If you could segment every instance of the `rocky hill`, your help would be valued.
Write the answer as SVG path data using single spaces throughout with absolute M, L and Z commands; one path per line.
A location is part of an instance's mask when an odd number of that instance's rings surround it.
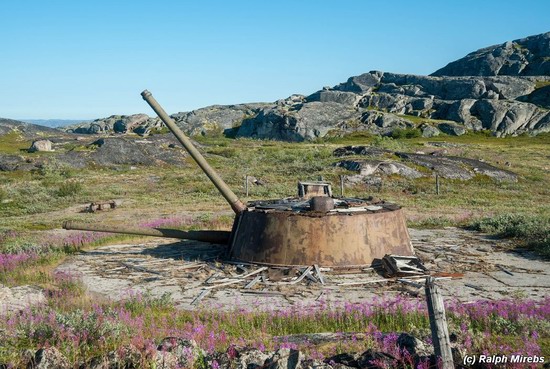
M 366 131 L 374 134 L 389 135 L 397 129 L 414 131 L 428 137 L 440 134 L 460 135 L 470 131 L 490 130 L 495 136 L 542 133 L 550 130 L 550 32 L 479 50 L 453 62 L 429 76 L 410 75 L 373 71 L 353 77 L 333 87 L 326 87 L 308 96 L 296 95 L 275 102 L 222 106 L 218 105 L 171 115 L 177 124 L 190 135 L 220 133 L 233 137 L 246 137 L 294 141 L 312 140 L 330 135 L 343 135 L 358 131 Z M 144 135 L 162 126 L 158 119 L 139 114 L 130 116 L 113 116 L 76 127 L 68 127 L 69 132 L 82 133 L 119 133 L 132 132 Z
M 110 167 L 141 165 L 152 166 L 168 165 L 173 166 L 184 166 L 186 153 L 173 135 L 154 135 L 146 139 L 135 137 L 119 135 L 113 135 L 102 137 L 95 135 L 79 135 L 43 126 L 7 119 L 0 118 L 0 172 L 20 170 L 29 171 L 36 170 L 48 165 L 81 168 L 91 165 Z
M 10 119 L 0 118 L 0 136 L 15 132 L 28 139 L 32 139 L 47 135 L 59 135 L 60 131 L 56 129 L 44 126 L 19 121 Z
M 523 76 L 531 76 L 550 75 L 550 32 L 546 33 L 503 43 L 478 50 L 469 54 L 463 58 L 450 63 L 432 74 L 434 76 L 495 76 L 500 75 Z

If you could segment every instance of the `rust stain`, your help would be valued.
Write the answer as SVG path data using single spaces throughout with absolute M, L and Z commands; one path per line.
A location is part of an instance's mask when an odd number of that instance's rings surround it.
M 414 252 L 405 223 L 404 215 L 401 209 L 376 212 L 340 213 L 296 213 L 285 211 L 261 211 L 251 210 L 243 213 L 242 223 L 247 225 L 238 229 L 230 257 L 235 260 L 271 265 L 316 265 L 331 266 L 370 265 L 375 258 L 380 258 L 387 254 L 407 255 L 412 256 Z

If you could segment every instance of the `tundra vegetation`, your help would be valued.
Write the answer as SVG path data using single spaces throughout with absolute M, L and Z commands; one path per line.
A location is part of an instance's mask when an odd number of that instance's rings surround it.
M 55 267 L 74 253 L 111 243 L 140 239 L 136 237 L 84 232 L 63 233 L 55 230 L 65 220 L 176 227 L 183 229 L 229 229 L 233 218 L 224 200 L 196 165 L 189 159 L 183 168 L 150 166 L 88 167 L 79 171 L 53 162 L 34 172 L 13 171 L 0 173 L 0 281 L 3 286 L 36 285 L 46 290 L 46 301 L 19 312 L 0 312 L 0 364 L 24 365 L 23 350 L 55 345 L 74 366 L 130 343 L 142 352 L 142 366 L 154 365 L 150 354 L 162 338 L 171 336 L 194 339 L 206 354 L 192 363 L 197 369 L 214 364 L 206 360 L 215 351 L 225 351 L 233 345 L 272 349 L 297 346 L 292 343 L 275 341 L 273 337 L 301 333 L 330 332 L 352 332 L 359 335 L 322 345 L 304 344 L 299 349 L 314 358 L 324 358 L 338 353 L 373 349 L 390 353 L 406 366 L 413 367 L 410 358 L 395 345 L 399 332 L 407 332 L 429 342 L 429 322 L 423 300 L 414 301 L 397 297 L 351 305 L 320 304 L 283 311 L 262 311 L 238 306 L 231 312 L 210 306 L 194 312 L 178 311 L 172 306 L 170 296 L 155 298 L 148 294 L 131 294 L 117 302 L 88 295 L 76 276 L 56 272 Z M 497 138 L 480 133 L 470 133 L 457 137 L 443 135 L 429 139 L 418 137 L 417 132 L 403 130 L 391 138 L 358 134 L 303 143 L 291 143 L 218 137 L 196 137 L 210 163 L 243 199 L 243 177 L 248 174 L 262 180 L 263 186 L 251 185 L 249 200 L 295 195 L 297 180 L 316 180 L 320 177 L 333 183 L 334 192 L 338 193 L 339 176 L 352 174 L 331 164 L 338 160 L 331 153 L 343 145 L 369 145 L 411 152 L 427 150 L 427 141 L 452 143 L 448 154 L 480 159 L 499 167 L 508 166 L 520 176 L 518 182 L 498 182 L 480 175 L 466 181 L 442 179 L 440 194 L 436 196 L 434 178 L 430 176 L 413 179 L 394 175 L 383 178 L 381 186 L 369 186 L 363 183 L 346 184 L 346 196 L 365 197 L 371 195 L 400 204 L 405 208 L 410 227 L 461 226 L 517 239 L 517 247 L 531 248 L 540 258 L 550 258 L 550 209 L 548 205 L 550 176 L 550 135 Z M 550 352 L 550 298 L 535 302 L 516 295 L 513 300 L 476 302 L 466 305 L 447 300 L 450 330 L 464 352 L 540 355 Z M 79 212 L 87 202 L 115 199 L 124 199 L 123 206 L 114 211 L 94 214 Z M 15 150 L 27 144 L 3 136 L 2 151 Z M 399 159 L 388 153 L 388 159 Z

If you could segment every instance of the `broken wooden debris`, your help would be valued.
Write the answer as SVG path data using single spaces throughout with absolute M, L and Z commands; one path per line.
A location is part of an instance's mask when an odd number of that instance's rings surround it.
M 262 278 L 262 276 L 260 275 L 258 275 L 243 288 L 248 289 L 250 289 L 251 288 L 259 282 Z
M 315 264 L 314 267 L 314 269 L 316 273 L 318 279 L 320 283 L 324 285 L 325 284 L 323 276 L 321 273 L 321 270 L 317 264 Z
M 420 275 L 425 274 L 427 270 L 422 264 L 418 258 L 413 256 L 406 256 L 392 255 L 386 254 L 382 259 L 382 263 L 387 276 L 390 277 L 395 276 L 399 276 Z
M 236 279 L 223 283 L 215 284 L 204 288 L 207 289 L 209 289 L 208 290 L 216 288 L 223 287 L 234 284 L 239 283 L 243 281 L 243 279 Z
M 186 269 L 201 268 L 207 265 L 203 263 L 193 262 L 195 263 L 190 263 L 186 265 L 179 267 L 179 269 L 184 270 Z
M 247 273 L 249 273 L 248 269 L 243 266 L 242 264 L 238 264 L 237 266 L 236 264 L 236 269 L 241 271 L 246 274 Z
M 444 304 L 443 298 L 438 287 L 436 286 L 434 277 L 427 277 L 425 284 L 425 291 L 433 345 L 436 358 L 441 361 L 442 365 L 441 366 L 442 369 L 451 369 L 455 368 L 452 353 Z
M 392 281 L 392 279 L 380 279 L 376 280 L 366 280 L 362 281 L 346 282 L 338 284 L 338 286 L 351 286 L 368 284 L 375 283 L 386 283 Z
M 408 285 L 418 288 L 420 288 L 424 287 L 424 285 L 419 283 L 417 283 L 413 281 L 402 278 L 398 278 L 397 281 L 402 283 Z
M 206 284 L 208 284 L 212 282 L 215 278 L 219 276 L 219 273 L 217 272 L 213 274 L 207 278 L 204 282 Z
M 281 292 L 275 291 L 260 291 L 256 290 L 244 289 L 245 290 L 240 290 L 241 293 L 248 294 L 252 294 L 270 296 L 287 296 L 287 294 Z
M 124 262 L 120 261 L 119 263 L 123 266 L 129 269 L 132 269 L 137 271 L 142 272 L 159 275 L 164 276 L 164 274 L 160 272 L 156 271 L 146 268 L 139 266 L 134 265 Z
M 267 267 L 262 267 L 254 271 L 241 276 L 234 278 L 224 278 L 216 280 L 211 277 L 206 280 L 205 283 L 208 281 L 211 285 L 204 289 L 211 289 L 220 287 L 224 287 L 230 285 L 239 283 L 245 281 L 247 278 L 262 272 L 268 269 Z
M 240 277 L 241 278 L 243 279 L 251 276 L 262 272 L 268 269 L 268 267 L 262 267 L 254 271 Z
M 198 303 L 212 290 L 207 289 L 203 289 L 200 293 L 191 303 L 191 305 L 198 305 Z
M 319 280 L 314 276 L 312 272 L 314 270 L 311 270 L 307 273 L 305 273 L 305 277 L 309 280 L 315 283 L 319 283 Z
M 505 273 L 511 276 L 514 276 L 514 274 L 505 268 L 501 265 L 497 264 L 496 267 Z
M 312 266 L 308 266 L 304 271 L 298 278 L 290 282 L 287 283 L 290 284 L 295 284 L 299 282 L 304 279 L 307 275 L 309 275 L 311 271 L 313 268 Z
M 427 279 L 431 277 L 434 281 L 449 280 L 453 278 L 453 277 L 448 276 L 442 277 L 433 278 L 435 277 L 428 275 L 424 275 L 426 276 L 418 276 L 406 278 L 398 278 L 397 281 L 405 284 L 413 286 L 419 288 L 424 287 L 424 284 L 417 283 L 416 281 L 421 281 L 419 280 Z

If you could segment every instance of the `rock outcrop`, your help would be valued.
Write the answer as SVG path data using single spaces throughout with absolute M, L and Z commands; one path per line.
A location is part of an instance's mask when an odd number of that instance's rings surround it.
M 484 48 L 471 53 L 463 58 L 453 62 L 433 73 L 434 76 L 493 76 L 500 75 L 527 76 L 550 75 L 550 32 L 545 33 Z
M 274 104 L 255 103 L 247 104 L 229 105 L 225 106 L 221 105 L 216 105 L 194 110 L 190 112 L 181 112 L 171 115 L 171 118 L 187 133 L 191 135 L 198 135 L 219 134 L 224 133 L 231 135 L 233 129 L 240 126 L 246 119 L 257 115 L 262 108 L 273 105 Z
M 298 141 L 311 140 L 319 137 L 323 137 L 338 126 L 342 126 L 356 118 L 357 112 L 354 108 L 347 105 L 334 102 L 313 102 L 304 104 L 295 104 L 287 106 L 278 106 L 261 109 L 259 113 L 255 117 L 244 120 L 242 124 L 237 131 L 236 137 L 248 137 L 264 139 L 273 139 L 291 141 Z
M 359 174 L 350 179 L 353 183 L 366 177 L 372 179 L 381 175 L 390 175 L 394 174 L 409 178 L 417 178 L 428 175 L 398 161 L 383 158 L 389 154 L 393 154 L 405 161 L 424 168 L 428 171 L 448 179 L 468 180 L 473 178 L 476 174 L 488 176 L 497 181 L 517 182 L 517 175 L 511 171 L 499 168 L 480 160 L 456 156 L 443 155 L 437 152 L 430 153 L 432 154 L 396 152 L 381 149 L 369 146 L 346 146 L 334 150 L 333 155 L 339 157 L 360 155 L 369 157 L 368 160 L 347 159 L 336 162 L 334 166 L 341 167 Z
M 40 139 L 33 141 L 33 142 L 28 150 L 29 153 L 40 151 L 48 151 L 46 152 L 52 151 L 52 143 L 50 140 L 46 139 Z
M 37 139 L 45 136 L 52 135 L 60 135 L 60 131 L 57 129 L 39 125 L 18 121 L 16 120 L 0 118 L 0 136 L 12 133 L 20 134 L 23 138 L 28 139 Z
M 97 119 L 92 122 L 68 126 L 61 128 L 65 131 L 70 133 L 85 134 L 121 133 L 137 132 L 143 135 L 148 133 L 152 129 L 161 127 L 161 123 L 159 119 L 155 118 L 151 118 L 145 114 L 136 114 L 128 116 L 122 115 L 113 115 L 109 117 Z

